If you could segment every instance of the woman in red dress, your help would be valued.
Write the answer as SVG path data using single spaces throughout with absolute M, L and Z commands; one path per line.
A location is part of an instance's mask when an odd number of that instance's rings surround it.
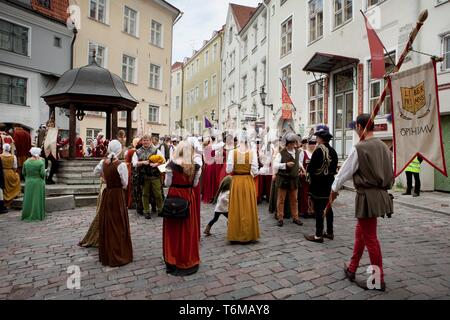
M 214 162 L 215 153 L 210 139 L 208 138 L 203 145 L 203 155 L 204 163 L 203 168 L 202 185 L 201 190 L 202 188 L 202 202 L 207 204 L 212 202 L 215 196 L 214 189 L 216 184 L 215 167 L 215 160 Z
M 313 137 L 308 140 L 307 149 L 303 151 L 300 157 L 300 161 L 302 164 L 302 172 L 300 176 L 300 185 L 299 190 L 298 205 L 299 215 L 304 218 L 308 218 L 313 215 L 309 197 L 309 184 L 306 179 L 305 175 L 313 153 L 316 146 L 316 141 Z
M 127 203 L 128 209 L 133 209 L 134 202 L 133 195 L 133 171 L 132 160 L 133 156 L 137 149 L 136 148 L 140 140 L 140 138 L 135 138 L 132 143 L 132 148 L 131 148 L 125 152 L 125 161 L 128 171 L 128 177 L 127 198 Z
M 195 163 L 195 151 L 191 144 L 183 141 L 176 148 L 174 152 L 173 159 L 166 167 L 166 172 L 165 185 L 169 187 L 167 198 L 173 197 L 178 198 L 183 198 L 189 202 L 189 216 L 185 219 L 174 219 L 164 218 L 163 225 L 163 251 L 166 268 L 167 273 L 177 276 L 185 276 L 193 274 L 197 272 L 200 264 L 200 250 L 199 246 L 200 240 L 200 208 L 198 205 L 195 193 L 192 191 L 197 187 L 201 173 L 201 166 Z

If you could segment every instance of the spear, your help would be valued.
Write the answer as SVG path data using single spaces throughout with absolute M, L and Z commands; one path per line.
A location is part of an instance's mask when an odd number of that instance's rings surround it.
M 397 64 L 392 72 L 393 73 L 398 72 L 401 68 L 406 58 L 413 48 L 413 44 L 420 30 L 424 24 L 428 17 L 428 10 L 425 10 L 420 13 L 415 27 L 411 33 L 410 33 L 408 42 L 404 50 L 401 55 Z M 381 107 L 385 100 L 389 88 L 389 84 L 387 83 L 372 112 L 369 120 L 361 136 L 360 141 L 364 141 L 367 133 L 367 129 L 372 126 L 377 115 Z M 332 205 L 332 201 L 330 200 L 327 205 L 324 211 L 324 216 L 325 218 Z M 387 75 L 384 77 L 387 78 Z

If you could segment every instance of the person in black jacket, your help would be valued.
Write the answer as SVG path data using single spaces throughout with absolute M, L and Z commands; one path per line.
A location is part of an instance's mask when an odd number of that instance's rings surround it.
M 334 180 L 334 176 L 337 174 L 338 158 L 336 151 L 331 147 L 329 143 L 333 137 L 328 127 L 324 125 L 318 126 L 314 135 L 317 137 L 317 147 L 312 156 L 311 160 L 307 169 L 307 173 L 310 179 L 310 196 L 313 202 L 314 211 L 316 218 L 316 234 L 304 237 L 309 241 L 320 243 L 324 243 L 324 237 L 332 240 L 334 239 L 333 220 L 334 216 L 331 208 L 326 216 L 327 226 L 327 232 L 324 234 L 324 211 L 328 203 L 329 197 Z
M 4 180 L 2 163 L 0 160 L 0 214 L 4 214 L 9 212 L 8 211 L 4 204 L 3 193 L 4 184 Z

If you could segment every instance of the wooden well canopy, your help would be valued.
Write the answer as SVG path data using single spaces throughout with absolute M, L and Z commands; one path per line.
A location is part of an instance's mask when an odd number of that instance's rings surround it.
M 83 115 L 84 111 L 106 112 L 106 139 L 116 139 L 118 131 L 118 111 L 127 111 L 126 124 L 127 144 L 130 144 L 132 140 L 132 112 L 138 104 L 137 100 L 131 95 L 122 79 L 108 70 L 99 66 L 94 59 L 92 63 L 83 67 L 69 70 L 63 74 L 54 87 L 42 96 L 50 108 L 50 113 L 54 116 L 56 107 L 70 110 L 69 135 L 69 158 L 75 158 L 76 154 L 75 144 L 76 136 L 76 124 L 77 116 Z

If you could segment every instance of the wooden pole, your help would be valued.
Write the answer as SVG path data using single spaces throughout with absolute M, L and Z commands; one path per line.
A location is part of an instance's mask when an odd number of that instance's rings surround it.
M 69 158 L 71 159 L 75 159 L 76 157 L 76 107 L 74 104 L 70 104 L 70 108 L 69 129 Z
M 132 112 L 131 110 L 127 110 L 127 121 L 126 128 L 127 134 L 126 132 L 127 138 L 126 146 L 131 146 L 132 144 L 132 140 L 133 136 L 132 131 Z
M 112 110 L 112 117 L 111 121 L 112 135 L 110 139 L 111 140 L 117 139 L 118 129 L 118 111 L 117 107 L 113 107 Z
M 111 140 L 111 113 L 112 112 L 108 111 L 106 113 L 106 135 L 105 139 L 110 140 Z
M 415 27 L 411 33 L 407 44 L 399 59 L 399 60 L 392 73 L 397 73 L 401 68 L 407 56 L 412 49 L 412 46 L 420 30 L 428 17 L 428 10 L 425 10 L 420 13 Z M 386 98 L 388 89 L 389 89 L 389 84 L 386 84 L 384 89 L 373 110 L 369 120 L 361 136 L 360 141 L 364 141 L 366 137 L 368 128 L 372 126 L 377 115 L 380 109 Z M 332 201 L 329 201 L 324 211 L 324 216 L 326 216 L 332 205 Z

